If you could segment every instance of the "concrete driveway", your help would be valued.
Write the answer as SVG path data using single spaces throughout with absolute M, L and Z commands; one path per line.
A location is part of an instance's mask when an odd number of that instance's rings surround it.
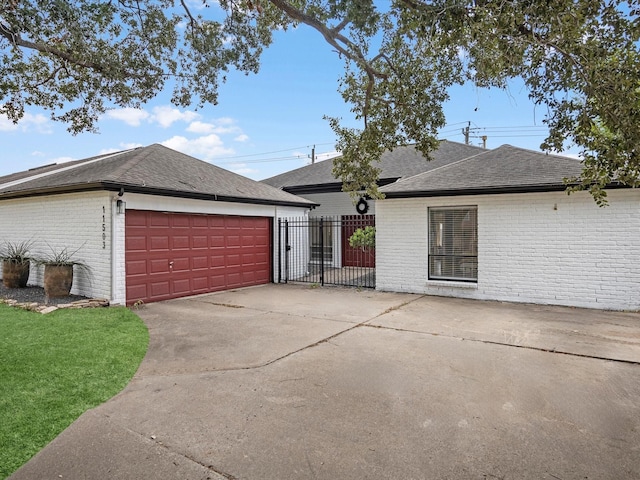
M 509 304 L 379 292 L 289 285 L 270 285 L 148 305 L 138 312 L 151 330 L 150 348 L 133 381 L 118 396 L 82 416 L 11 478 L 18 479 L 307 479 L 640 479 L 640 314 Z

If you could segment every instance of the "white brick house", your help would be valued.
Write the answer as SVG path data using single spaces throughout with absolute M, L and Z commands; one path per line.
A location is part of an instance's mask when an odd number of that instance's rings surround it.
M 376 215 L 377 233 L 376 242 L 377 289 L 489 300 L 525 302 L 621 310 L 640 310 L 640 189 L 614 188 L 608 190 L 609 207 L 598 207 L 588 193 L 565 194 L 562 179 L 580 172 L 580 163 L 570 159 L 504 146 L 468 159 L 383 187 L 387 199 L 377 202 Z
M 279 252 L 274 224 L 278 218 L 307 215 L 314 203 L 230 172 L 159 145 L 145 147 L 58 165 L 53 165 L 0 177 L 0 242 L 33 241 L 32 253 L 40 256 L 65 247 L 90 266 L 90 273 L 76 270 L 72 290 L 73 294 L 110 299 L 112 303 L 132 303 L 138 300 L 151 301 L 273 281 Z M 42 285 L 43 268 L 32 265 L 29 284 Z

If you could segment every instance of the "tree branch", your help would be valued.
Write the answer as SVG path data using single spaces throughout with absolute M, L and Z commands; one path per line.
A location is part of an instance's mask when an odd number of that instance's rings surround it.
M 578 74 L 587 85 L 591 83 L 588 78 L 581 63 L 564 49 L 560 47 L 557 43 L 549 40 L 534 32 L 531 28 L 524 24 L 521 24 L 517 26 L 519 32 L 525 37 L 532 38 L 537 45 L 549 47 L 557 51 L 563 56 L 568 59 L 570 63 L 574 66 Z
M 336 28 L 330 28 L 316 19 L 293 6 L 285 0 L 269 0 L 275 7 L 285 12 L 291 18 L 307 25 L 313 28 L 323 35 L 326 41 L 338 51 L 338 53 L 355 62 L 366 72 L 368 76 L 376 78 L 386 78 L 387 74 L 377 71 L 365 57 L 359 47 L 353 42 L 339 32 L 349 23 L 348 19 L 344 19 Z

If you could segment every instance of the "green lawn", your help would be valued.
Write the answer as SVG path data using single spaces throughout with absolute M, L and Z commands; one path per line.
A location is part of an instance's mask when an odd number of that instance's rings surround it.
M 148 343 L 148 332 L 142 321 L 128 309 L 120 307 L 75 310 L 61 309 L 46 315 L 13 308 L 0 304 L 0 478 L 6 478 L 53 439 L 85 411 L 106 401 L 124 388 L 136 371 L 146 351 Z

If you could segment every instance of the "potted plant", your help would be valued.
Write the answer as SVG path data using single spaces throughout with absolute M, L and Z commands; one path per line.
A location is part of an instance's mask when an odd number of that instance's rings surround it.
M 44 276 L 43 281 L 46 298 L 54 298 L 65 297 L 69 295 L 73 283 L 74 267 L 84 270 L 90 271 L 90 267 L 83 261 L 74 258 L 75 254 L 79 251 L 81 247 L 71 252 L 67 247 L 57 250 L 49 246 L 51 253 L 43 257 L 37 259 L 37 263 L 44 266 Z
M 30 270 L 30 260 L 29 251 L 32 245 L 31 241 L 17 242 L 19 243 L 9 242 L 5 242 L 0 251 L 0 258 L 3 263 L 2 276 L 4 286 L 8 288 L 22 288 L 26 287 L 28 281 Z

